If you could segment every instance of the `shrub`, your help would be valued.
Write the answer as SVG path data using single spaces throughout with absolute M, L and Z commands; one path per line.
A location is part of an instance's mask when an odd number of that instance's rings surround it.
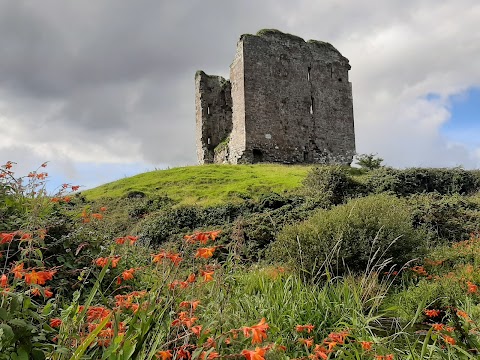
M 368 171 L 380 168 L 383 161 L 383 159 L 379 157 L 375 154 L 358 154 L 360 155 L 356 155 L 357 165 L 358 165 L 363 169 L 367 171 Z
M 342 202 L 351 195 L 359 191 L 359 184 L 355 182 L 352 178 L 348 176 L 347 170 L 343 166 L 334 165 L 332 166 L 320 166 L 313 169 L 308 173 L 303 183 L 304 189 L 308 195 L 316 197 L 320 196 L 329 200 L 334 204 L 338 204 Z
M 382 194 L 349 201 L 347 204 L 337 206 L 329 210 L 320 210 L 307 220 L 301 223 L 287 226 L 280 232 L 272 247 L 272 256 L 274 260 L 279 261 L 285 260 L 295 267 L 300 267 L 303 272 L 312 276 L 327 262 L 334 272 L 338 274 L 346 273 L 347 269 L 355 272 L 365 270 L 377 250 L 377 260 L 390 258 L 393 263 L 401 265 L 422 253 L 424 245 L 424 233 L 413 228 L 409 207 L 405 200 L 390 195 Z
M 411 196 L 408 200 L 412 207 L 412 215 L 414 227 L 423 229 L 428 233 L 428 237 L 435 243 L 442 242 L 452 242 L 464 240 L 472 233 L 478 231 L 480 220 L 480 204 L 477 204 L 466 197 L 461 196 L 457 194 L 449 196 L 436 193 L 431 193 L 427 194 L 416 194 Z
M 477 171 L 468 171 L 461 168 L 454 168 L 450 169 L 442 168 L 411 168 L 403 170 L 399 170 L 391 168 L 380 168 L 371 172 L 366 182 L 367 188 L 372 192 L 377 193 L 389 191 L 401 196 L 406 196 L 411 194 L 427 192 L 437 192 L 441 194 L 470 194 L 480 189 L 480 178 Z

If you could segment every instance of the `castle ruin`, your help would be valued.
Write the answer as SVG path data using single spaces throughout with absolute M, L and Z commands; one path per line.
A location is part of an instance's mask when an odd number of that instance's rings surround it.
M 289 164 L 302 163 L 331 163 L 350 164 L 355 151 L 352 88 L 348 79 L 349 61 L 329 43 L 312 40 L 306 42 L 302 38 L 275 30 L 261 30 L 255 35 L 243 34 L 238 42 L 235 57 L 230 67 L 230 80 L 198 71 L 195 76 L 196 98 L 196 133 L 197 155 L 199 163 L 244 163 L 277 162 Z

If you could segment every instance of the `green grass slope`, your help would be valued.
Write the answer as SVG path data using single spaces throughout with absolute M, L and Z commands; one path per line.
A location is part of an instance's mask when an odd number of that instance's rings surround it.
M 182 204 L 214 205 L 226 202 L 239 201 L 245 197 L 256 197 L 267 192 L 272 191 L 281 193 L 298 187 L 312 166 L 296 166 L 264 164 L 256 165 L 204 165 L 183 167 L 149 172 L 112 182 L 83 192 L 87 199 L 92 200 L 103 198 L 115 198 L 122 197 L 133 191 L 140 191 L 149 196 L 158 195 L 166 195 Z

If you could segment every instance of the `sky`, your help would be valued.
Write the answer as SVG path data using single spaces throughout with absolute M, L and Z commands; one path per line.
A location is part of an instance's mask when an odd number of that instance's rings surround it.
M 357 153 L 377 153 L 389 166 L 402 167 L 422 166 L 480 168 L 480 2 L 476 0 L 322 0 L 236 0 L 103 0 L 93 1 L 71 0 L 0 0 L 0 162 L 17 161 L 17 174 L 26 174 L 47 160 L 52 186 L 66 182 L 89 188 L 106 182 L 151 170 L 196 164 L 195 141 L 194 74 L 198 70 L 227 77 L 239 37 L 244 33 L 255 33 L 262 28 L 275 28 L 304 38 L 330 42 L 350 60 L 353 91 Z

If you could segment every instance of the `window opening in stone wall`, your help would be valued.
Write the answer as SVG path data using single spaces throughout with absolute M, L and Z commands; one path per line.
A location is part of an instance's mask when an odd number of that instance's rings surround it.
M 311 97 L 310 112 L 310 114 L 313 114 L 314 112 L 314 99 L 315 98 Z
M 211 139 L 209 136 L 207 139 L 207 144 L 210 145 L 211 143 Z
M 341 82 L 342 82 L 342 78 L 338 78 L 338 81 Z
M 207 105 L 207 115 L 210 115 L 210 105 L 211 104 Z
M 263 161 L 263 152 L 261 150 L 257 149 L 253 149 L 253 163 L 258 163 Z
M 333 77 L 333 67 L 330 67 L 331 77 L 332 79 Z
M 303 161 L 306 162 L 309 160 L 308 154 L 309 155 L 308 151 L 304 151 L 303 154 Z
M 308 67 L 307 72 L 307 80 L 309 81 L 311 80 L 311 76 L 310 71 L 311 73 L 311 67 Z

